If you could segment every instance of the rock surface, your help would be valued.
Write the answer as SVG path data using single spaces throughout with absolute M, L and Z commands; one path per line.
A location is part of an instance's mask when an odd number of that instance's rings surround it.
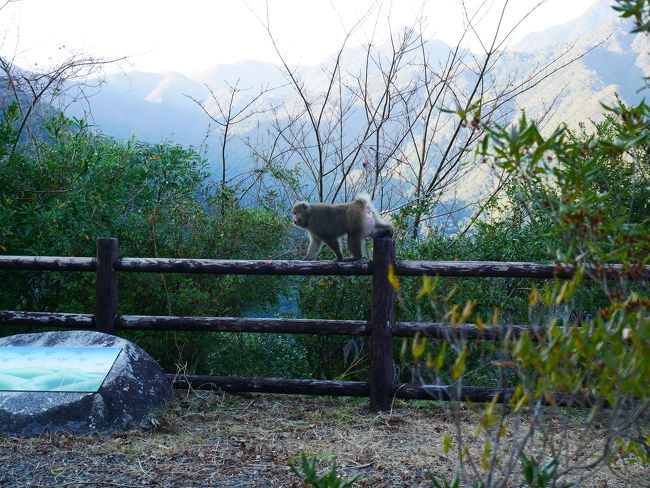
M 171 395 L 171 387 L 163 371 L 156 361 L 138 346 L 122 338 L 98 332 L 78 330 L 23 334 L 0 338 L 0 346 L 63 347 L 122 347 L 121 351 L 97 393 L 69 392 L 40 392 L 0 391 L 0 433 L 30 437 L 52 432 L 67 432 L 75 434 L 85 434 L 93 432 L 106 433 L 145 425 L 160 412 Z

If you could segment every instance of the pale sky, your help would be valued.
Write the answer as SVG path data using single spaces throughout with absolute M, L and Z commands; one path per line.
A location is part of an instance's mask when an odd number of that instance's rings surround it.
M 55 64 L 59 57 L 75 51 L 108 58 L 129 56 L 129 62 L 122 64 L 122 69 L 148 71 L 178 71 L 186 73 L 203 70 L 218 64 L 230 64 L 244 59 L 277 62 L 278 58 L 259 19 L 266 18 L 266 0 L 34 0 L 0 1 L 0 31 L 4 33 L 0 43 L 0 55 L 11 58 L 22 68 Z M 425 20 L 425 38 L 438 38 L 455 45 L 464 25 L 459 0 L 303 0 L 268 0 L 270 26 L 284 55 L 292 64 L 315 65 L 327 59 L 341 44 L 344 34 L 371 6 L 376 5 L 361 28 L 357 30 L 348 45 L 353 46 L 368 42 L 372 37 L 378 42 L 386 40 L 390 31 L 413 25 L 416 18 Z M 547 0 L 522 25 L 512 40 L 516 41 L 528 33 L 571 20 L 584 12 L 595 0 Z M 538 0 L 509 0 L 504 23 L 508 30 L 517 18 L 537 4 Z M 487 0 L 486 4 L 494 6 L 492 13 L 482 17 L 480 26 L 486 31 L 494 28 L 496 16 L 505 0 Z M 470 9 L 484 2 L 480 0 L 465 0 Z M 472 42 L 471 47 L 478 49 L 477 42 Z

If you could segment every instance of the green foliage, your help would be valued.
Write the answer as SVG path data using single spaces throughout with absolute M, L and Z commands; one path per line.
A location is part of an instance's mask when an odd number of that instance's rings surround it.
M 298 282 L 297 304 L 302 317 L 309 318 L 366 320 L 370 319 L 371 286 L 369 277 L 303 277 Z M 367 376 L 368 362 L 366 342 L 364 339 L 352 338 L 344 336 L 323 336 L 301 335 L 296 337 L 296 343 L 306 351 L 306 358 L 313 375 L 318 378 L 356 380 L 365 380 Z
M 433 475 L 429 473 L 429 478 L 430 478 L 435 488 L 459 488 L 460 484 L 460 479 L 457 473 L 450 483 L 445 480 L 439 480 Z
M 536 260 L 554 260 L 575 264 L 579 270 L 571 281 L 557 280 L 531 284 L 507 296 L 499 312 L 508 307 L 512 298 L 527 298 L 528 322 L 544 326 L 543 333 L 504 338 L 496 365 L 516 377 L 518 387 L 500 410 L 494 400 L 481 410 L 482 453 L 471 453 L 463 433 L 458 434 L 458 455 L 464 467 L 454 481 L 459 485 L 468 479 L 480 486 L 503 486 L 512 481 L 515 463 L 519 460 L 524 481 L 531 487 L 574 486 L 563 478 L 585 468 L 610 465 L 616 461 L 647 464 L 648 428 L 647 410 L 650 403 L 650 305 L 648 280 L 638 278 L 650 259 L 650 108 L 644 103 L 629 108 L 619 101 L 615 107 L 607 107 L 603 121 L 595 124 L 593 130 L 571 131 L 562 126 L 545 136 L 525 115 L 510 126 L 484 125 L 486 136 L 476 154 L 483 160 L 503 170 L 509 179 L 503 199 L 490 202 L 491 221 L 481 224 L 470 242 L 482 244 L 481 249 L 500 247 L 516 249 L 503 231 L 529 234 L 521 246 L 535 249 Z M 547 422 L 567 421 L 570 415 L 585 427 L 585 439 L 576 439 L 568 453 L 554 442 L 529 457 L 523 452 L 533 448 L 532 436 L 549 439 Z M 458 353 L 452 361 L 427 360 L 430 377 L 438 377 L 445 371 L 460 384 L 467 376 L 466 340 L 449 340 Z M 637 19 L 638 30 L 648 31 L 649 3 L 645 1 L 618 1 L 620 10 Z M 444 291 L 424 281 L 421 293 L 411 291 L 417 312 L 423 309 L 418 300 L 440 301 Z M 453 322 L 466 315 L 458 302 L 447 299 L 438 304 Z M 623 270 L 616 275 L 605 275 L 602 264 L 621 263 Z M 587 414 L 569 414 L 562 405 L 589 407 Z M 480 115 L 459 114 L 471 123 L 481 124 Z M 526 436 L 515 441 L 517 427 L 525 423 Z M 413 343 L 418 356 L 423 357 L 427 349 Z M 549 459 L 549 449 L 555 450 L 545 466 L 536 459 Z M 480 327 L 489 325 L 483 320 L 474 322 Z
M 211 344 L 211 355 L 213 359 L 209 369 L 213 374 L 216 370 L 220 375 L 233 376 L 288 378 L 308 378 L 313 375 L 313 368 L 307 360 L 307 352 L 296 339 L 295 335 L 287 335 L 243 333 L 218 333 Z
M 441 481 L 433 475 L 429 473 L 429 478 L 430 478 L 435 488 L 460 488 L 460 479 L 457 473 L 450 483 L 443 479 Z M 477 480 L 473 480 L 469 486 L 472 488 L 485 488 L 486 485 L 482 482 Z
M 559 463 L 557 459 L 550 460 L 545 466 L 541 467 L 534 458 L 528 458 L 522 451 L 519 456 L 522 468 L 523 479 L 530 488 L 549 488 L 553 487 L 562 488 L 570 488 L 576 485 L 572 483 L 555 483 L 556 472 Z M 460 488 L 460 478 L 457 473 L 450 483 L 445 479 L 440 480 L 430 473 L 429 476 L 435 488 Z M 486 484 L 479 480 L 472 480 L 470 484 L 471 488 L 486 488 Z
M 284 252 L 287 220 L 267 206 L 244 208 L 235 199 L 236 189 L 215 187 L 209 179 L 202 161 L 195 151 L 168 142 L 149 144 L 133 140 L 120 142 L 95 132 L 82 120 L 69 119 L 61 115 L 44 122 L 45 140 L 32 144 L 21 144 L 14 154 L 5 153 L 1 161 L 3 177 L 0 181 L 0 253 L 18 255 L 94 256 L 96 237 L 111 236 L 119 238 L 119 255 L 127 257 L 165 257 L 243 259 L 267 259 Z M 119 314 L 217 316 L 222 315 L 241 316 L 251 309 L 262 309 L 274 304 L 288 282 L 281 279 L 266 277 L 122 273 L 119 278 Z M 0 274 L 4 284 L 0 300 L 0 309 L 94 313 L 94 275 L 81 273 L 19 272 L 5 271 Z M 187 368 L 190 372 L 208 371 L 212 346 L 220 341 L 218 334 L 136 333 L 129 335 L 157 358 L 166 369 Z M 9 107 L 0 124 L 0 147 L 7 148 L 12 144 L 14 111 Z
M 626 107 L 620 103 L 591 134 L 576 135 L 561 127 L 547 137 L 542 137 L 537 127 L 523 116 L 515 128 L 490 128 L 480 152 L 512 175 L 515 194 L 530 215 L 545 219 L 556 244 L 556 258 L 562 262 L 589 263 L 590 267 L 581 270 L 601 292 L 593 301 L 588 318 L 575 327 L 570 316 L 562 319 L 548 315 L 548 329 L 540 344 L 532 345 L 531 338 L 525 335 L 512 343 L 510 353 L 521 365 L 519 372 L 522 382 L 535 378 L 528 391 L 535 397 L 555 391 L 575 395 L 587 393 L 614 406 L 632 397 L 648 399 L 647 379 L 650 375 L 650 365 L 643 351 L 650 347 L 650 310 L 647 283 L 631 281 L 650 260 L 650 160 L 647 143 L 650 132 L 648 106 Z M 582 288 L 580 272 L 575 279 L 541 293 L 534 288 L 529 296 L 531 307 L 544 306 L 562 310 L 574 303 Z M 608 277 L 599 272 L 598 264 L 622 263 L 630 276 Z M 529 374 L 531 367 L 537 375 Z
M 522 452 L 519 457 L 522 467 L 523 478 L 529 487 L 534 488 L 548 488 L 552 487 L 563 488 L 570 488 L 576 485 L 572 483 L 555 483 L 555 477 L 558 464 L 558 459 L 551 459 L 544 467 L 540 467 L 538 462 L 534 458 L 529 458 Z M 435 488 L 460 488 L 460 479 L 457 473 L 450 483 L 445 480 L 440 480 L 431 474 L 428 474 Z M 488 485 L 479 480 L 472 480 L 470 486 L 473 488 L 484 488 Z
M 561 464 L 565 474 L 580 463 L 561 452 L 544 466 L 523 453 L 527 443 L 508 443 L 512 419 L 526 415 L 529 432 L 545 432 L 544 418 L 563 416 L 558 401 L 592 408 L 583 421 L 587 426 L 595 423 L 617 442 L 618 450 L 605 440 L 594 462 L 593 446 L 585 447 L 595 439 L 584 439 L 583 455 L 594 466 L 627 456 L 630 462 L 644 462 L 648 431 L 645 411 L 650 401 L 650 358 L 650 304 L 647 281 L 636 279 L 650 258 L 650 159 L 647 145 L 650 138 L 649 109 L 644 103 L 629 108 L 619 102 L 591 132 L 574 133 L 562 126 L 546 137 L 524 115 L 511 127 L 485 126 L 487 136 L 478 152 L 480 157 L 504 170 L 510 178 L 504 201 L 499 204 L 502 217 L 482 225 L 477 235 L 497 232 L 513 218 L 518 226 L 532 231 L 531 242 L 541 244 L 537 250 L 547 249 L 551 259 L 578 264 L 578 272 L 572 280 L 540 283 L 527 287 L 529 316 L 546 329 L 535 337 L 526 333 L 503 341 L 501 366 L 516 376 L 518 385 L 505 410 L 497 415 L 495 402 L 487 405 L 482 411 L 481 430 L 484 434 L 484 451 L 475 465 L 468 449 L 459 447 L 460 456 L 469 466 L 482 466 L 483 472 L 475 468 L 470 478 L 481 479 L 486 487 L 510 477 L 513 455 L 518 456 L 526 483 L 532 487 L 573 485 L 562 481 L 558 468 Z M 456 382 L 463 378 L 467 369 L 458 356 L 454 364 L 446 365 Z M 604 275 L 601 264 L 623 263 L 623 271 L 616 276 Z M 459 307 L 449 303 L 449 315 L 453 320 Z M 465 341 L 453 341 L 456 349 L 465 351 Z M 435 363 L 435 374 L 439 374 L 439 365 Z
M 550 235 L 562 245 L 557 246 L 554 258 L 564 261 L 643 264 L 648 261 L 650 254 L 650 208 L 648 204 L 650 181 L 650 161 L 645 143 L 648 136 L 648 107 L 643 102 L 638 106 L 629 108 L 619 105 L 596 129 L 595 134 L 578 136 L 561 127 L 545 138 L 541 135 L 535 123 L 528 121 L 524 114 L 515 128 L 489 127 L 479 154 L 511 174 L 515 201 L 526 213 L 532 221 L 543 220 L 550 229 Z
M 551 459 L 544 467 L 540 467 L 539 463 L 535 459 L 526 457 L 526 456 L 522 451 L 519 456 L 522 465 L 522 469 L 525 481 L 532 488 L 546 488 L 550 487 L 565 488 L 570 488 L 575 485 L 572 483 L 554 483 L 555 476 L 558 465 L 558 459 Z
M 534 345 L 526 334 L 511 344 L 513 359 L 520 364 L 520 376 L 531 396 L 538 397 L 542 395 L 549 396 L 556 392 L 580 401 L 581 397 L 588 395 L 596 402 L 605 401 L 609 408 L 622 408 L 638 399 L 648 402 L 650 391 L 647 381 L 650 376 L 650 362 L 646 356 L 650 343 L 650 324 L 648 315 L 649 301 L 641 302 L 638 295 L 634 294 L 614 310 L 606 312 L 606 316 L 600 316 L 576 326 L 566 327 L 551 324 L 541 342 Z
M 650 2 L 647 0 L 615 0 L 617 5 L 612 8 L 620 13 L 620 17 L 625 18 L 629 18 L 633 17 L 635 20 L 636 28 L 632 31 L 633 33 L 648 32 L 650 31 Z
M 297 468 L 294 464 L 290 464 L 291 470 L 307 485 L 316 488 L 345 488 L 353 486 L 356 481 L 360 478 L 360 474 L 350 479 L 342 479 L 337 473 L 336 461 L 333 462 L 329 471 L 319 476 L 317 473 L 317 459 L 314 457 L 310 459 L 305 453 L 301 453 L 301 466 Z

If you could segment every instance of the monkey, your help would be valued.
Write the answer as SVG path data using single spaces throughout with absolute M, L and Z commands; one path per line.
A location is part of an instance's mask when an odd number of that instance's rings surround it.
M 293 224 L 308 231 L 311 243 L 303 260 L 314 260 L 323 242 L 335 252 L 337 261 L 356 261 L 362 259 L 362 250 L 365 237 L 393 237 L 393 228 L 390 223 L 382 219 L 367 194 L 360 194 L 351 202 L 339 204 L 311 203 L 300 201 L 293 206 Z M 348 247 L 353 258 L 343 259 L 340 247 L 339 238 L 347 234 Z

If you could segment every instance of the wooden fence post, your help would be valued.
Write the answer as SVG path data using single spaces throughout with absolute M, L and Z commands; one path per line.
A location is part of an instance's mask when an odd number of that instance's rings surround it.
M 96 296 L 95 327 L 97 331 L 115 335 L 115 319 L 117 315 L 117 274 L 114 266 L 117 260 L 118 252 L 118 238 L 98 238 L 96 245 Z
M 394 250 L 394 240 L 386 238 L 374 239 L 372 291 L 371 338 L 371 365 L 369 383 L 370 409 L 386 411 L 390 409 L 391 401 L 390 394 L 393 382 L 393 374 L 392 341 L 391 326 L 394 320 L 394 311 L 393 307 L 394 295 L 393 287 L 387 280 L 389 264 L 394 264 L 395 259 Z

